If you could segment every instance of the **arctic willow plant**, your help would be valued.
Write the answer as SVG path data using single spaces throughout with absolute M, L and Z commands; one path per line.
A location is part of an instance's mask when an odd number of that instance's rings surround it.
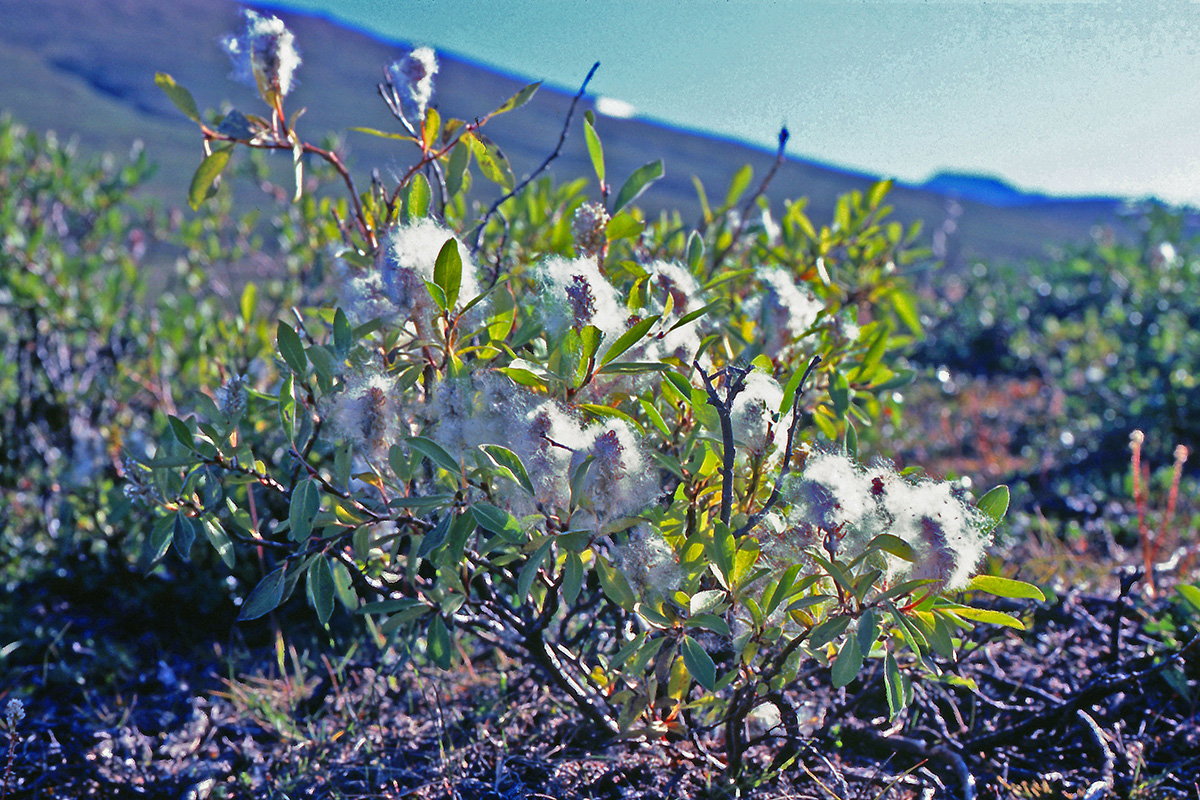
M 434 54 L 418 49 L 387 69 L 380 91 L 404 133 L 363 131 L 415 144 L 416 159 L 395 185 L 359 192 L 336 154 L 305 143 L 283 113 L 285 58 L 259 58 L 251 70 L 271 113 L 265 118 L 233 112 L 200 127 L 209 151 L 190 189 L 193 202 L 202 203 L 235 146 L 276 149 L 329 160 L 351 193 L 338 209 L 345 243 L 337 306 L 320 306 L 278 323 L 278 373 L 237 377 L 197 398 L 191 416 L 170 418 L 171 437 L 128 464 L 131 493 L 164 511 L 155 531 L 156 552 L 186 554 L 199 531 L 231 562 L 238 543 L 267 551 L 271 568 L 244 601 L 243 620 L 267 614 L 301 585 L 323 624 L 340 604 L 445 669 L 462 656 L 493 647 L 535 666 L 593 722 L 614 735 L 652 737 L 723 730 L 728 770 L 738 774 L 752 710 L 775 705 L 784 758 L 801 736 L 791 687 L 803 663 L 828 664 L 838 687 L 851 686 L 865 667 L 882 674 L 893 717 L 910 701 L 909 674 L 954 658 L 959 632 L 980 621 L 1020 627 L 1018 619 L 951 600 L 963 588 L 1031 598 L 1034 588 L 997 578 L 971 577 L 1008 500 L 1003 486 L 974 504 L 949 485 L 857 461 L 858 434 L 912 375 L 894 366 L 897 353 L 920 329 L 913 301 L 897 272 L 916 233 L 886 219 L 886 183 L 840 199 L 831 225 L 816 228 L 801 201 L 786 204 L 776 224 L 763 197 L 774 167 L 750 196 L 751 170 L 739 170 L 721 206 L 701 195 L 703 219 L 695 230 L 668 213 L 652 221 L 632 203 L 664 171 L 660 162 L 645 165 L 612 192 L 593 116 L 582 127 L 599 185 L 599 199 L 584 198 L 582 181 L 556 188 L 537 171 L 518 186 L 503 153 L 479 131 L 486 121 L 531 99 L 536 83 L 473 122 L 442 118 L 430 101 Z M 291 46 L 274 21 L 250 16 L 233 56 Z M 486 210 L 467 204 L 473 165 L 504 194 Z M 185 113 L 200 122 L 193 99 L 167 75 L 157 81 Z M 245 425 L 247 406 L 275 406 L 277 426 Z

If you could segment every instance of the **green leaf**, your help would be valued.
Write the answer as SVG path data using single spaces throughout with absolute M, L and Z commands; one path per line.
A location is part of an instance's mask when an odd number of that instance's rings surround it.
M 461 285 L 462 269 L 462 261 L 457 241 L 453 238 L 449 238 L 442 246 L 436 259 L 433 276 L 435 282 L 444 292 L 447 308 L 453 308 L 457 301 Z
M 982 609 L 967 607 L 955 607 L 946 610 L 958 617 L 987 624 L 994 624 L 1025 631 L 1025 625 L 1018 619 L 1006 613 L 989 609 Z
M 978 575 L 973 578 L 966 588 L 969 590 L 986 592 L 1001 597 L 1019 599 L 1031 599 L 1041 602 L 1045 601 L 1045 595 L 1039 588 L 1026 582 L 990 575 Z
M 194 98 L 187 89 L 177 84 L 174 78 L 169 73 L 158 72 L 155 76 L 155 84 L 164 92 L 177 108 L 193 121 L 200 125 L 201 119 Z
M 719 576 L 727 588 L 733 588 L 736 550 L 736 541 L 728 525 L 717 521 L 714 525 L 712 537 L 707 544 L 706 548 L 712 561 L 712 565 L 718 570 Z
M 643 338 L 653 325 L 661 318 L 658 314 L 640 321 L 624 333 L 609 347 L 601 361 L 601 367 L 614 360 Z
M 882 533 L 872 539 L 868 546 L 870 548 L 877 548 L 894 556 L 910 563 L 915 561 L 915 554 L 911 545 L 899 537 L 892 534 Z
M 692 231 L 689 235 L 687 242 L 686 253 L 686 260 L 690 271 L 695 273 L 699 267 L 704 255 L 705 248 L 703 239 L 698 232 Z
M 201 524 L 202 531 L 223 562 L 225 566 L 232 569 L 235 563 L 234 552 L 232 544 L 219 521 L 210 517 L 206 517 Z
M 568 551 L 563 569 L 564 573 L 562 585 L 562 596 L 564 601 L 568 606 L 574 604 L 578 597 L 582 587 L 584 575 L 582 560 L 578 552 Z
M 416 553 L 417 558 L 424 558 L 439 547 L 446 541 L 454 519 L 453 514 L 448 513 L 443 515 L 435 527 L 423 536 Z
M 257 304 L 257 286 L 252 282 L 248 282 L 244 288 L 240 297 L 240 313 L 244 324 L 248 326 L 251 324 Z
M 412 179 L 407 189 L 402 215 L 404 222 L 410 222 L 428 216 L 432 195 L 432 191 L 428 180 L 422 173 L 417 173 Z
M 614 214 L 618 212 L 636 199 L 654 182 L 663 177 L 665 171 L 662 160 L 657 160 L 641 167 L 634 171 L 622 186 L 618 193 L 613 209 Z
M 246 621 L 258 618 L 275 609 L 282 602 L 285 581 L 286 563 L 266 575 L 252 591 L 245 601 L 238 617 L 238 621 Z
M 872 210 L 878 208 L 880 204 L 892 187 L 895 182 L 891 179 L 886 179 L 875 183 L 869 191 L 867 198 L 868 206 Z
M 753 176 L 753 169 L 749 164 L 745 164 L 736 172 L 730 184 L 724 203 L 724 208 L 730 208 L 736 204 L 742 195 L 749 186 Z
M 177 441 L 189 450 L 194 450 L 195 446 L 195 441 L 190 429 L 184 421 L 173 415 L 168 415 L 168 420 L 173 434 Z
M 198 209 L 201 204 L 215 193 L 215 182 L 227 165 L 230 159 L 232 151 L 232 146 L 215 147 L 212 152 L 204 158 L 194 174 L 189 187 L 188 200 L 190 207 L 194 210 Z
M 470 508 L 478 525 L 486 530 L 499 535 L 511 542 L 520 542 L 524 536 L 519 524 L 515 517 L 507 511 L 486 503 L 477 503 Z
M 852 421 L 848 419 L 846 421 L 846 432 L 844 442 L 844 453 L 851 458 L 857 458 L 858 442 L 857 433 Z
M 586 144 L 594 170 L 601 185 L 605 183 L 605 164 L 601 141 L 591 121 L 585 118 L 584 127 Z
M 331 616 L 333 610 L 335 591 L 333 575 L 328 558 L 320 555 L 309 564 L 306 586 L 309 601 L 315 610 L 321 625 L 326 625 Z
M 173 527 L 173 540 L 175 548 L 185 562 L 190 560 L 190 550 L 195 538 L 195 532 L 194 521 L 181 511 L 177 511 Z
M 474 131 L 463 136 L 471 148 L 484 176 L 506 190 L 511 191 L 515 185 L 515 181 L 509 162 L 500 149 L 489 139 L 478 131 Z
M 427 635 L 427 652 L 433 662 L 443 670 L 449 669 L 452 663 L 451 641 L 448 628 L 441 615 L 435 615 L 430 624 Z
M 320 492 L 315 480 L 307 479 L 298 484 L 294 490 L 289 504 L 289 538 L 294 542 L 300 543 L 308 539 L 312 532 L 312 524 L 320 505 Z
M 464 187 L 465 177 L 469 165 L 471 150 L 466 144 L 459 142 L 452 148 L 445 171 L 445 176 L 447 192 L 450 197 L 458 195 Z
M 852 618 L 845 614 L 839 614 L 828 618 L 812 628 L 809 634 L 809 644 L 815 648 L 823 647 L 846 631 Z
M 356 132 L 363 133 L 375 137 L 419 143 L 418 139 L 411 135 L 385 131 L 373 128 L 365 127 L 351 127 L 349 130 Z
M 907 705 L 907 689 L 904 677 L 901 673 L 893 654 L 889 650 L 885 657 L 885 682 L 890 714 L 890 719 L 895 719 Z
M 529 559 L 522 568 L 518 577 L 517 588 L 517 599 L 523 602 L 529 597 L 533 583 L 537 576 L 539 570 L 547 555 L 554 541 L 552 537 L 547 539 Z
M 302 377 L 306 374 L 307 360 L 304 348 L 299 336 L 289 324 L 280 320 L 277 327 L 277 340 L 279 351 L 284 360 L 293 374 Z
M 354 338 L 353 331 L 347 316 L 340 307 L 336 309 L 333 326 L 334 342 L 334 346 L 338 353 L 344 356 L 350 349 L 354 342 Z
M 631 612 L 636 602 L 636 598 L 625 576 L 601 558 L 596 561 L 597 574 L 604 592 L 611 602 Z
M 1191 584 L 1180 584 L 1176 587 L 1178 592 L 1188 604 L 1190 604 L 1195 612 L 1200 613 L 1200 588 Z
M 440 445 L 432 440 L 421 436 L 413 436 L 405 440 L 410 447 L 429 459 L 437 466 L 454 475 L 461 475 L 461 468 L 458 462 Z
M 831 678 L 835 688 L 842 688 L 850 684 L 857 676 L 863 665 L 863 653 L 857 636 L 849 636 L 844 641 L 831 668 Z
M 501 470 L 501 473 L 515 482 L 531 496 L 534 496 L 534 488 L 526 470 L 518 455 L 509 449 L 499 445 L 482 445 L 481 449 L 486 452 Z
M 849 384 L 845 376 L 840 372 L 834 372 L 829 388 L 829 392 L 834 411 L 838 419 L 844 419 L 850 403 L 849 396 Z
M 707 691 L 714 691 L 716 683 L 716 667 L 711 657 L 703 647 L 690 636 L 685 635 L 681 647 L 684 663 L 690 675 Z
M 903 290 L 895 290 L 890 297 L 893 307 L 897 314 L 913 334 L 919 336 L 922 331 L 920 316 L 915 304 L 914 297 Z
M 987 492 L 976 504 L 978 509 L 982 511 L 992 520 L 993 526 L 998 524 L 1004 519 L 1010 500 L 1010 491 L 1006 485 L 999 485 Z
M 293 374 L 289 372 L 283 378 L 280 385 L 278 400 L 279 400 L 279 412 L 281 424 L 289 440 L 295 440 L 295 403 L 293 387 Z
M 621 212 L 611 218 L 605 227 L 605 238 L 610 242 L 622 239 L 634 240 L 640 235 L 644 227 L 644 223 L 640 221 L 629 212 Z
M 519 108 L 528 102 L 542 85 L 541 81 L 527 85 L 499 106 L 490 116 L 494 116 L 508 112 Z

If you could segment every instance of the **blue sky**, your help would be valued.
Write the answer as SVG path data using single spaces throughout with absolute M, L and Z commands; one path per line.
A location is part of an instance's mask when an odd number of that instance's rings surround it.
M 632 105 L 639 115 L 770 147 L 784 122 L 792 132 L 789 154 L 918 183 L 942 169 L 997 175 L 1024 189 L 1061 194 L 1155 195 L 1168 201 L 1200 204 L 1200 2 L 1029 2 L 805 1 L 737 0 L 509 0 L 288 0 L 277 5 L 316 13 L 394 39 L 421 44 L 573 91 L 596 59 L 602 64 L 590 90 Z

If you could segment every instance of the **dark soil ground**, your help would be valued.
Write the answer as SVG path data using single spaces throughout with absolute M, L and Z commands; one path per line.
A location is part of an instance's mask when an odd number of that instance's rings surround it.
M 150 624 L 132 624 L 133 610 L 58 581 L 30 605 L 26 628 L 58 635 L 24 642 L 25 655 L 0 697 L 21 696 L 28 712 L 13 741 L 8 798 L 138 797 L 421 798 L 657 798 L 737 796 L 712 759 L 721 747 L 716 733 L 691 742 L 624 743 L 599 740 L 538 675 L 485 655 L 453 674 L 421 670 L 365 645 L 338 659 L 329 646 L 301 652 L 267 636 L 230 642 L 219 635 L 221 620 L 202 620 L 198 610 L 141 614 Z M 888 722 L 880 669 L 868 666 L 847 690 L 833 690 L 825 668 L 804 672 L 788 697 L 800 717 L 805 739 L 791 742 L 772 729 L 753 752 L 742 796 L 790 798 L 1200 798 L 1200 715 L 1196 704 L 1200 654 L 1192 640 L 1197 622 L 1171 601 L 1144 602 L 1131 572 L 1112 593 L 1090 594 L 1057 580 L 1059 593 L 1041 604 L 1005 605 L 1029 625 L 1025 633 L 979 626 L 954 664 L 942 663 L 945 681 L 917 681 L 913 707 L 894 725 Z M 793 762 L 772 774 L 766 770 L 778 753 L 795 752 Z

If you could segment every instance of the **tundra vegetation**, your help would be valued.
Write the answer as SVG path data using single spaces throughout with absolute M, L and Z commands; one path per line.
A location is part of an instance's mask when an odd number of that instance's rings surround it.
M 322 631 L 328 647 L 370 650 L 373 667 L 453 695 L 484 666 L 542 684 L 588 726 L 591 746 L 666 752 L 694 768 L 715 795 L 806 785 L 810 796 L 849 796 L 839 759 L 816 746 L 860 742 L 909 760 L 955 796 L 975 796 L 980 767 L 997 793 L 1025 774 L 995 774 L 987 755 L 1021 737 L 1073 724 L 1109 758 L 1083 790 L 1140 792 L 1149 779 L 1096 721 L 1093 704 L 1157 680 L 1176 710 L 1193 702 L 1198 589 L 1159 568 L 1193 569 L 1179 498 L 1192 422 L 1195 261 L 1177 215 L 1152 210 L 1141 248 L 1108 243 L 1061 261 L 1028 292 L 997 292 L 985 267 L 941 308 L 919 297 L 907 274 L 926 259 L 917 230 L 889 219 L 888 182 L 842 196 L 828 225 L 811 221 L 802 198 L 773 210 L 763 194 L 773 177 L 739 169 L 719 204 L 700 191 L 702 219 L 646 214 L 636 202 L 666 168 L 654 161 L 624 177 L 607 174 L 601 121 L 572 104 L 562 132 L 584 137 L 595 175 L 557 184 L 544 164 L 520 181 L 485 129 L 493 116 L 517 112 L 539 89 L 533 83 L 473 121 L 443 118 L 433 101 L 437 56 L 423 47 L 385 67 L 379 91 L 397 126 L 351 133 L 392 139 L 412 157 L 400 175 L 359 187 L 333 143 L 305 140 L 286 101 L 301 61 L 291 34 L 277 18 L 246 11 L 244 30 L 222 41 L 238 78 L 256 86 L 266 109 L 201 113 L 193 95 L 164 73 L 156 83 L 199 128 L 205 155 L 187 192 L 193 214 L 164 216 L 127 199 L 149 165 L 75 167 L 70 151 L 6 122 L 0 134 L 5 269 L 0 298 L 4 446 L 0 451 L 6 581 L 15 588 L 57 574 L 104 592 L 126 571 L 146 572 L 176 604 L 236 602 L 245 628 L 270 622 L 281 683 L 228 679 L 221 696 L 289 741 L 319 739 L 294 721 L 312 688 L 288 639 L 293 629 Z M 1072 420 L 1052 444 L 1026 424 L 1043 482 L 1021 481 L 1017 533 L 1054 540 L 1038 510 L 1056 490 L 1068 509 L 1109 496 L 1135 497 L 1136 518 L 1062 522 L 1065 536 L 1110 535 L 1109 555 L 1131 562 L 1110 605 L 1108 671 L 1031 694 L 996 666 L 993 641 L 1069 608 L 1068 586 L 1042 574 L 1032 584 L 988 551 L 1011 501 L 1005 484 L 974 496 L 971 478 L 936 479 L 900 466 L 936 405 L 915 404 L 922 362 L 961 379 L 971 342 L 987 338 L 1017 383 L 1034 371 Z M 289 157 L 291 196 L 269 215 L 237 214 L 223 185 L 244 175 L 274 187 L 262 153 Z M 177 268 L 153 293 L 137 265 L 148 245 L 165 249 Z M 873 791 L 915 797 L 922 781 L 890 766 Z M 1131 487 L 1109 446 L 1135 426 Z M 21 647 L 41 634 L 16 628 L 1 655 L 21 677 Z M 207 784 L 206 793 L 251 790 L 265 780 L 245 773 Z M 1142 460 L 1162 463 L 1163 437 L 1172 437 L 1173 468 L 1143 478 Z M 7 792 L 23 715 L 10 711 Z M 1137 653 L 1126 659 L 1123 624 L 1139 621 Z M 997 668 L 985 688 L 966 666 L 975 661 Z M 27 754 L 15 773 L 20 786 L 38 781 Z M 327 669 L 340 699 L 349 660 Z M 6 690 L 26 698 L 30 714 L 38 692 L 6 680 Z M 1167 482 L 1157 518 L 1146 488 Z M 1021 471 L 992 458 L 996 480 Z M 976 721 L 988 709 L 1008 715 L 994 724 Z M 257 276 L 228 264 L 270 264 Z M 443 774 L 447 797 L 466 792 Z

